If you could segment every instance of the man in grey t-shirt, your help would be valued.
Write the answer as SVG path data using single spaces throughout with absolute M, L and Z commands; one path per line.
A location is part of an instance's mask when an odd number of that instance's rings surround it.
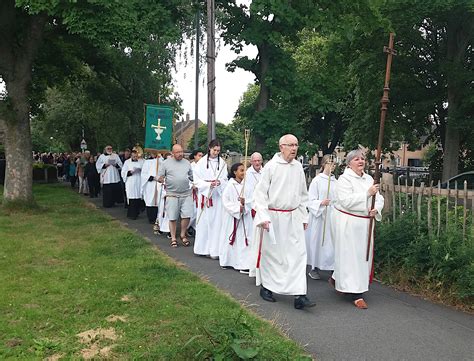
M 161 165 L 158 172 L 158 181 L 161 183 L 166 182 L 166 209 L 169 219 L 169 224 L 171 236 L 171 246 L 175 248 L 178 244 L 176 239 L 177 219 L 181 217 L 180 236 L 183 246 L 187 247 L 191 244 L 186 237 L 186 231 L 188 227 L 190 219 L 193 214 L 193 208 L 191 188 L 192 174 L 192 170 L 189 161 L 183 158 L 184 154 L 183 149 L 180 144 L 175 144 L 172 149 L 173 157 L 168 157 Z

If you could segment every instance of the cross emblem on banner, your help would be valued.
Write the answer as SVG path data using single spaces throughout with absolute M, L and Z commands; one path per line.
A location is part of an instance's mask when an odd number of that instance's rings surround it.
M 163 126 L 161 126 L 161 120 L 159 117 L 157 120 L 157 125 L 153 125 L 152 123 L 151 127 L 153 128 L 157 135 L 156 138 L 156 140 L 161 140 L 161 135 L 167 127 Z

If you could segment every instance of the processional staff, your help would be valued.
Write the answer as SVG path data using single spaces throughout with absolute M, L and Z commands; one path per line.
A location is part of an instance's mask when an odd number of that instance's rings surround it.
M 389 46 L 384 46 L 384 52 L 387 53 L 387 58 L 385 80 L 381 102 L 381 110 L 380 123 L 377 148 L 375 162 L 374 184 L 380 184 L 380 175 L 381 155 L 384 131 L 385 120 L 389 101 L 389 94 L 390 90 L 389 85 L 391 72 L 392 58 L 397 53 L 394 49 L 394 33 L 390 33 L 389 42 Z M 369 231 L 366 256 L 366 261 L 368 261 L 370 252 L 372 236 L 374 221 L 374 217 L 371 217 L 369 224 Z M 372 210 L 375 206 L 375 200 L 376 194 L 372 195 L 371 208 Z

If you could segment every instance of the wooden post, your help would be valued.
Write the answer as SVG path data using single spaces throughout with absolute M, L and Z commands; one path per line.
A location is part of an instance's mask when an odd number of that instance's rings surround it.
M 408 182 L 408 178 L 406 178 L 405 181 L 405 188 L 406 194 L 405 192 L 406 209 L 408 212 L 409 208 L 409 191 Z
M 401 190 L 401 186 L 400 179 L 398 176 L 397 180 L 398 188 L 398 195 L 399 211 L 400 216 L 402 213 L 402 203 L 401 199 L 402 197 Z
M 428 229 L 429 235 L 431 238 L 432 232 L 432 204 L 433 186 L 433 182 L 431 179 L 428 195 L 428 210 L 427 208 L 428 216 L 427 214 L 428 222 Z
M 424 182 L 422 182 L 420 188 L 420 193 L 418 194 L 417 205 L 417 211 L 419 225 L 421 222 L 421 210 L 422 200 L 424 188 Z
M 456 220 L 457 218 L 457 214 L 458 198 L 459 194 L 458 189 L 458 183 L 459 182 L 455 181 L 455 196 L 454 209 L 454 213 Z
M 208 128 L 208 143 L 215 138 L 215 92 L 216 88 L 215 67 L 216 54 L 215 51 L 215 0 L 207 0 L 207 65 L 208 106 L 207 122 Z
M 446 230 L 448 229 L 449 219 L 449 204 L 450 190 L 449 186 L 450 188 L 449 180 L 447 183 L 447 190 L 446 207 L 446 221 L 445 219 L 446 225 Z
M 438 188 L 437 207 L 438 219 L 437 224 L 437 234 L 438 238 L 440 234 L 441 220 L 441 182 L 439 179 L 438 184 Z
M 463 212 L 463 241 L 466 237 L 466 229 L 467 211 L 467 207 L 468 207 L 467 203 L 468 199 L 467 194 L 468 196 L 467 185 L 467 180 L 465 180 L 464 183 L 464 187 Z

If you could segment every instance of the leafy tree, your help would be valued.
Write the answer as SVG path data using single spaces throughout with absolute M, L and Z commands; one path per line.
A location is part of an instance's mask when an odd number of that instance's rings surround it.
M 222 123 L 216 122 L 216 137 L 222 144 L 221 148 L 221 152 L 233 151 L 241 153 L 244 151 L 245 144 L 244 140 L 243 133 L 238 131 L 231 125 L 226 125 Z M 202 150 L 205 154 L 208 148 L 207 139 L 207 126 L 203 125 L 198 128 L 198 149 Z M 194 149 L 194 135 L 190 140 L 188 144 L 188 149 Z
M 37 56 L 44 40 L 57 31 L 79 36 L 98 46 L 107 46 L 124 51 L 125 49 L 149 51 L 149 40 L 162 44 L 162 50 L 173 49 L 172 45 L 181 42 L 183 33 L 190 23 L 189 19 L 192 15 L 190 3 L 183 0 L 135 0 L 111 3 L 105 0 L 90 2 L 61 2 L 49 0 L 5 0 L 0 3 L 0 52 L 0 74 L 6 85 L 7 97 L 0 102 L 0 119 L 5 125 L 5 146 L 7 163 L 4 193 L 4 200 L 32 202 L 32 184 L 30 114 L 34 109 L 32 91 L 40 82 L 32 82 L 34 73 L 33 69 L 40 69 L 42 64 Z

